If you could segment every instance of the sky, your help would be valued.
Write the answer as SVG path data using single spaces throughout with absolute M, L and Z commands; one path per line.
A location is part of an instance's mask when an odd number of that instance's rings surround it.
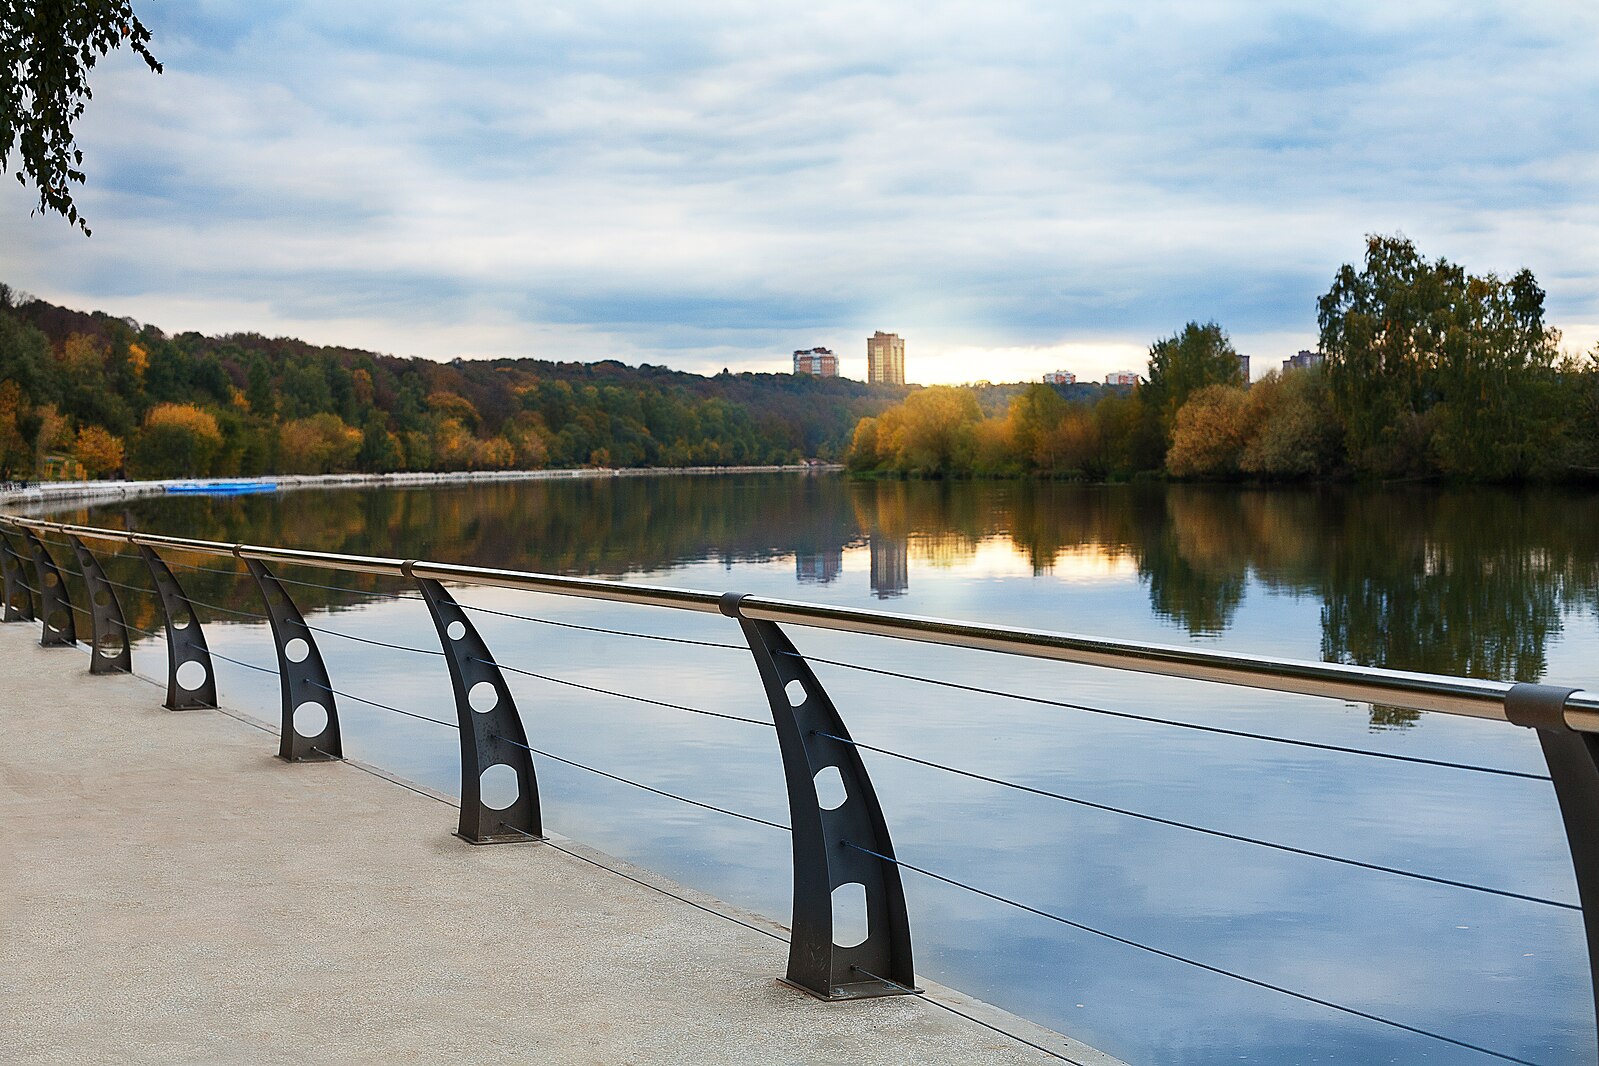
M 1548 292 L 1547 317 L 1572 351 L 1599 344 L 1599 6 L 1591 3 L 1366 2 L 897 2 L 459 3 L 134 0 L 166 71 L 157 77 L 127 52 L 102 61 L 79 133 L 90 181 L 78 197 L 94 236 L 30 212 L 34 199 L 13 181 L 0 183 L 0 281 L 51 301 L 200 333 L 254 332 L 431 358 L 509 356 L 663 364 L 688 371 L 787 371 L 794 348 L 831 347 L 845 376 L 865 378 L 865 338 L 878 329 L 904 336 L 909 381 L 1019 381 L 1067 368 L 1086 380 L 1145 365 L 1149 344 L 1193 321 L 1219 321 L 1260 374 L 1316 340 L 1315 302 L 1341 264 L 1359 262 L 1367 233 L 1399 234 L 1478 273 L 1531 269 Z

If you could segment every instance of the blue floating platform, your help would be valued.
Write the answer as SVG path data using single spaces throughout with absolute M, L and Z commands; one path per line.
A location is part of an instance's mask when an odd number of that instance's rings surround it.
M 242 495 L 276 491 L 278 486 L 274 481 L 246 481 L 184 482 L 171 484 L 166 487 L 167 494 L 204 495 Z

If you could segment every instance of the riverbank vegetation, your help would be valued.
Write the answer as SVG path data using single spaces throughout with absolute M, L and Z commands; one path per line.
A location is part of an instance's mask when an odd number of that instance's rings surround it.
M 593 466 L 625 467 L 765 464 L 841 456 L 857 421 L 901 399 L 907 390 L 781 374 L 721 374 L 709 377 L 609 361 L 590 364 L 505 359 L 432 362 L 248 334 L 214 337 L 185 333 L 170 337 L 155 326 L 18 298 L 0 284 L 0 477 L 7 479 L 126 476 L 149 477 L 514 469 Z
M 1322 366 L 1271 372 L 1251 385 L 1244 381 L 1238 354 L 1220 325 L 1194 323 L 1151 346 L 1148 381 L 1130 390 L 1108 392 L 1093 403 L 1069 401 L 1050 385 L 1033 385 L 1012 400 L 1007 411 L 985 416 L 961 389 L 928 389 L 858 426 L 846 461 L 855 472 L 918 476 L 1038 476 L 1096 480 L 1168 475 L 1179 478 L 1293 480 L 1339 477 L 1442 478 L 1482 481 L 1599 479 L 1599 349 L 1582 357 L 1558 355 L 1558 334 L 1543 323 L 1544 294 L 1527 270 L 1507 279 L 1472 275 L 1447 260 L 1428 261 L 1403 237 L 1371 237 L 1363 266 L 1345 265 L 1318 304 Z

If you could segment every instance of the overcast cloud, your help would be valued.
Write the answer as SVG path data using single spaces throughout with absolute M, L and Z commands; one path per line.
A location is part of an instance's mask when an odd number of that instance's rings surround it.
M 166 74 L 153 77 L 126 55 L 103 64 L 81 133 L 91 183 L 80 198 L 96 234 L 87 241 L 55 218 L 29 218 L 30 197 L 13 182 L 0 195 L 0 279 L 52 300 L 201 332 L 253 331 L 432 357 L 507 355 L 661 363 L 696 371 L 786 369 L 790 349 L 832 346 L 849 376 L 864 377 L 864 337 L 878 328 L 907 337 L 907 376 L 920 382 L 1030 378 L 1060 366 L 1088 375 L 1141 366 L 1148 343 L 1193 319 L 1217 319 L 1262 370 L 1315 339 L 1314 302 L 1340 263 L 1359 259 L 1366 232 L 1401 233 L 1477 272 L 1531 268 L 1549 292 L 1549 316 L 1575 348 L 1599 341 L 1599 9 L 1592 4 L 1380 3 L 862 3 L 304 4 L 143 0 Z

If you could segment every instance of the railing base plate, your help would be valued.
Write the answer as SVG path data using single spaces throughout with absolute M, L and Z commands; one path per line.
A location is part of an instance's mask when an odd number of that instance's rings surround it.
M 531 836 L 521 833 L 494 835 L 474 839 L 457 831 L 451 834 L 470 844 L 479 846 L 515 843 L 540 844 L 545 842 L 546 838 L 542 836 Z
M 779 983 L 798 990 L 824 1002 L 830 1002 L 915 994 L 920 994 L 924 990 L 919 987 L 901 988 L 875 980 L 869 980 L 833 986 L 830 994 L 825 995 L 814 989 L 785 978 L 778 978 Z
M 296 763 L 301 762 L 332 762 L 343 761 L 342 756 L 331 756 L 319 754 L 307 754 L 296 756 L 288 756 L 280 752 L 275 754 L 276 758 L 286 762 Z

